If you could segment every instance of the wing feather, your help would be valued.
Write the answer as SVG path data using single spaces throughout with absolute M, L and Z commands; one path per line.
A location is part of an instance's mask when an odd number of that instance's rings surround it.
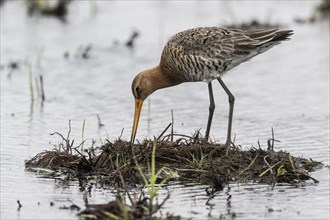
M 220 72 L 228 70 L 260 53 L 264 52 L 281 41 L 288 39 L 289 36 L 292 35 L 292 31 L 280 31 L 275 28 L 271 29 L 249 30 L 241 30 L 216 27 L 202 27 L 200 28 L 194 28 L 179 33 L 170 38 L 164 48 L 161 59 L 161 65 L 170 72 L 182 72 L 185 67 L 188 72 L 189 66 L 191 67 L 190 71 L 195 68 L 199 69 L 201 72 L 206 66 L 210 71 L 213 69 Z M 185 61 L 189 61 L 187 66 Z

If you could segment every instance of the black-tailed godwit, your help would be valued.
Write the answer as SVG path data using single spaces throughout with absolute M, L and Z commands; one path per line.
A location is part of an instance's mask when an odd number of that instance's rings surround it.
M 183 31 L 171 37 L 164 47 L 159 64 L 155 67 L 141 72 L 134 79 L 132 83 L 132 91 L 135 98 L 135 111 L 131 137 L 131 143 L 134 143 L 143 102 L 147 97 L 155 91 L 162 88 L 173 86 L 186 82 L 194 82 L 203 81 L 207 82 L 210 100 L 208 121 L 206 130 L 205 139 L 208 140 L 215 106 L 212 88 L 212 80 L 217 79 L 225 91 L 229 98 L 229 111 L 228 126 L 226 144 L 226 155 L 231 144 L 231 136 L 234 102 L 236 100 L 221 78 L 229 70 L 259 54 L 264 52 L 284 40 L 288 40 L 288 37 L 293 34 L 292 30 L 267 29 L 253 30 L 246 30 L 230 29 L 218 27 L 200 27 Z

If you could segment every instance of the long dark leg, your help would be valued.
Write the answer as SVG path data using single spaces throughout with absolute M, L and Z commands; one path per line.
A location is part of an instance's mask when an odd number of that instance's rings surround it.
M 217 79 L 227 94 L 229 99 L 229 115 L 228 124 L 227 137 L 226 144 L 227 148 L 226 151 L 226 155 L 228 155 L 229 148 L 231 144 L 231 134 L 232 124 L 233 114 L 235 98 L 230 91 L 226 86 L 222 80 L 221 78 L 217 78 Z
M 205 134 L 205 138 L 206 142 L 208 140 L 211 126 L 213 115 L 215 107 L 214 97 L 213 96 L 212 84 L 210 81 L 208 84 L 209 97 L 210 101 L 209 110 L 209 115 L 208 119 L 206 132 Z

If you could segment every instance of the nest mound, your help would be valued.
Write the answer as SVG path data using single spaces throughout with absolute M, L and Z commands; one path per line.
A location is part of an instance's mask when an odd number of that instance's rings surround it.
M 211 143 L 198 138 L 181 138 L 176 141 L 158 141 L 146 140 L 132 146 L 130 142 L 124 141 L 119 139 L 113 142 L 108 142 L 100 147 L 91 147 L 82 151 L 79 147 L 73 147 L 69 140 L 62 137 L 65 143 L 51 151 L 45 151 L 38 154 L 25 163 L 27 169 L 42 171 L 46 170 L 48 174 L 54 176 L 58 175 L 62 177 L 65 176 L 67 180 L 75 179 L 86 180 L 91 178 L 95 179 L 100 183 L 115 186 L 122 186 L 121 176 L 128 185 L 133 187 L 142 184 L 143 180 L 139 172 L 139 166 L 146 174 L 149 171 L 152 154 L 155 146 L 155 160 L 157 169 L 163 168 L 161 178 L 175 179 L 199 182 L 204 184 L 208 184 L 217 189 L 222 189 L 225 184 L 231 181 L 251 181 L 275 185 L 275 183 L 298 183 L 302 181 L 309 180 L 317 181 L 309 175 L 321 163 L 303 158 L 291 156 L 290 153 L 282 151 L 274 151 L 270 146 L 266 151 L 260 147 L 247 150 L 243 150 L 239 147 L 234 145 L 230 147 L 228 155 L 225 154 L 226 150 L 226 146 L 216 143 Z
M 211 186 L 211 193 L 223 189 L 224 185 L 232 181 L 251 181 L 270 184 L 274 187 L 276 183 L 285 183 L 294 184 L 309 180 L 319 182 L 309 175 L 322 163 L 292 156 L 288 152 L 280 151 L 274 151 L 274 138 L 269 139 L 267 150 L 263 150 L 261 147 L 244 150 L 239 146 L 232 144 L 226 156 L 227 147 L 217 143 L 211 143 L 201 139 L 198 131 L 193 137 L 183 136 L 175 141 L 169 141 L 174 135 L 166 136 L 159 142 L 160 137 L 156 140 L 147 140 L 133 145 L 129 142 L 119 139 L 113 142 L 108 141 L 100 147 L 95 147 L 83 148 L 84 142 L 77 146 L 73 146 L 74 141 L 69 140 L 70 130 L 66 138 L 57 132 L 53 133 L 58 135 L 62 138 L 63 142 L 50 151 L 43 151 L 24 163 L 28 170 L 36 171 L 49 178 L 60 178 L 67 181 L 79 179 L 80 188 L 87 189 L 90 180 L 97 181 L 101 186 L 122 187 L 130 200 L 130 204 L 126 203 L 124 197 L 118 192 L 116 199 L 106 204 L 88 204 L 87 196 L 85 202 L 86 209 L 77 214 L 82 218 L 87 219 L 155 219 L 154 215 L 163 205 L 169 197 L 169 194 L 161 204 L 156 203 L 153 199 L 156 194 L 147 196 L 142 189 L 140 195 L 131 196 L 129 189 L 138 186 L 151 184 L 146 182 L 146 178 L 157 178 L 151 183 L 162 185 L 167 180 L 172 179 L 197 182 Z M 168 216 L 163 219 L 180 219 L 180 216 Z

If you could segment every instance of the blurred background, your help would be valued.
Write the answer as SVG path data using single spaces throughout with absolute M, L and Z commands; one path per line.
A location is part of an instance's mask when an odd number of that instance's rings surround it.
M 275 150 L 286 150 L 295 155 L 321 161 L 328 166 L 318 171 L 313 177 L 321 181 L 318 185 L 310 184 L 293 189 L 289 186 L 271 191 L 265 186 L 249 183 L 240 187 L 235 184 L 215 196 L 211 202 L 206 202 L 205 186 L 184 186 L 180 184 L 169 186 L 172 196 L 164 211 L 197 219 L 217 218 L 221 215 L 228 215 L 228 192 L 232 193 L 230 211 L 236 211 L 238 219 L 317 219 L 329 219 L 329 15 L 329 1 L 100 1 L 56 0 L 0 1 L 1 80 L 1 219 L 53 219 L 57 218 L 76 219 L 76 212 L 59 210 L 59 206 L 73 201 L 83 207 L 83 191 L 77 182 L 63 183 L 59 180 L 36 178 L 36 174 L 24 171 L 24 161 L 44 150 L 50 150 L 62 140 L 49 134 L 55 131 L 67 134 L 69 119 L 72 126 L 71 138 L 78 142 L 87 138 L 87 144 L 96 139 L 98 147 L 108 139 L 129 139 L 133 119 L 134 99 L 131 93 L 131 83 L 134 76 L 143 70 L 157 65 L 163 47 L 168 39 L 177 32 L 193 27 L 206 26 L 228 26 L 240 28 L 252 28 L 275 27 L 295 30 L 292 39 L 277 46 L 230 71 L 223 79 L 236 98 L 233 127 L 236 144 L 246 148 L 257 145 L 258 140 L 264 148 L 273 126 L 276 139 L 282 141 L 275 144 Z M 204 135 L 207 120 L 209 103 L 207 85 L 203 83 L 189 83 L 155 92 L 146 102 L 143 108 L 137 136 L 138 140 L 158 136 L 171 121 L 171 109 L 174 115 L 174 132 L 191 136 L 199 128 Z M 211 132 L 212 140 L 223 143 L 226 137 L 228 110 L 227 96 L 218 84 L 214 83 L 216 107 Z M 106 202 L 113 197 L 112 190 L 93 187 L 89 202 Z M 17 211 L 17 199 L 24 207 Z M 48 205 L 52 200 L 56 206 Z M 84 138 L 81 132 L 84 124 Z M 276 212 L 268 212 L 270 207 Z

